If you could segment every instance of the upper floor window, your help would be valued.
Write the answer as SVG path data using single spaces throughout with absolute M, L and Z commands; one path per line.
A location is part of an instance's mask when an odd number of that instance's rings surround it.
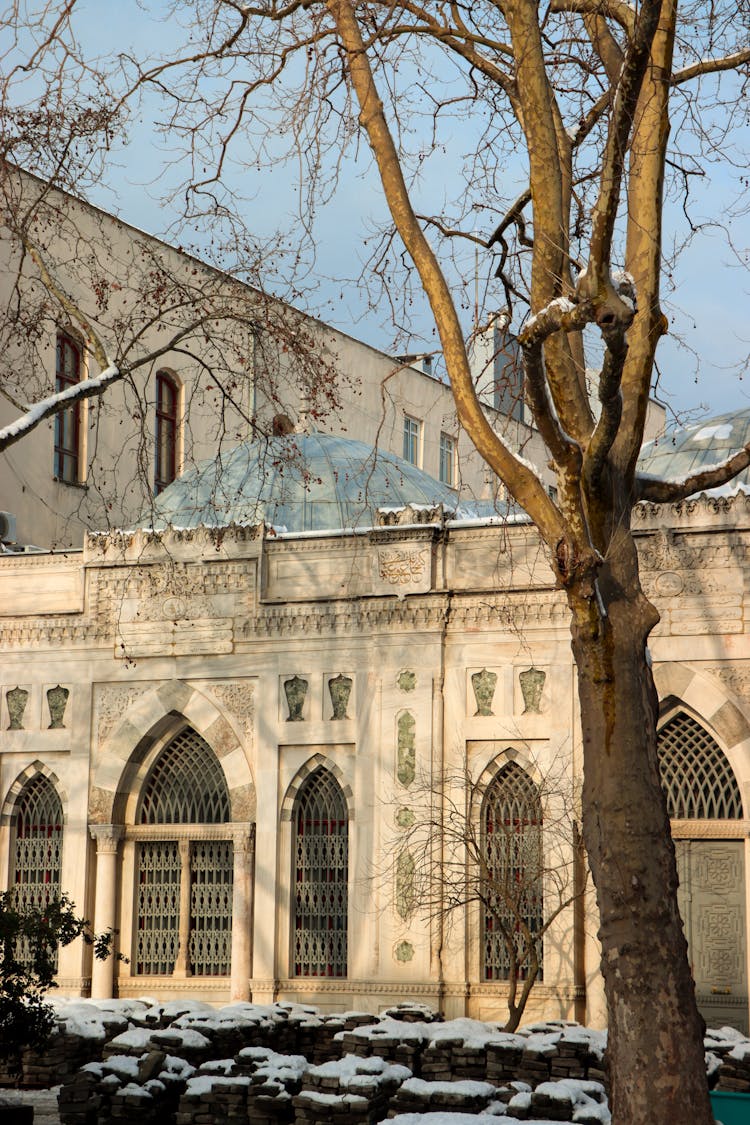
M 80 479 L 81 439 L 81 403 L 77 402 L 55 416 L 54 465 L 54 475 L 56 479 L 69 483 L 78 483 Z M 80 382 L 82 373 L 81 351 L 77 343 L 67 334 L 61 332 L 57 334 L 56 353 L 56 392 L 63 391 Z
M 440 436 L 439 459 L 439 480 L 452 488 L 455 484 L 455 442 L 454 438 L 442 432 Z
M 421 421 L 406 415 L 404 416 L 403 437 L 403 458 L 415 466 L 419 466 L 420 453 Z
M 179 394 L 176 383 L 168 373 L 161 371 L 156 375 L 156 439 L 154 488 L 156 495 L 175 479 L 177 472 L 178 400 Z

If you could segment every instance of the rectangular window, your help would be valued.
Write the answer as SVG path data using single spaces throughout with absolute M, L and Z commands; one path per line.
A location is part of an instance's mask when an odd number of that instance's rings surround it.
M 420 460 L 420 440 L 421 422 L 407 415 L 404 416 L 403 439 L 403 458 L 415 466 L 419 466 Z
M 79 483 L 80 477 L 81 404 L 78 402 L 55 416 L 54 475 L 56 479 L 69 483 Z M 55 388 L 57 392 L 63 391 L 79 383 L 81 378 L 81 352 L 79 347 L 71 337 L 64 333 L 58 333 L 56 347 L 56 381 Z
M 177 467 L 177 447 L 178 405 L 179 395 L 177 386 L 168 373 L 161 371 L 156 375 L 156 436 L 154 492 L 158 494 L 175 479 Z
M 439 480 L 451 487 L 455 487 L 455 439 L 445 433 L 441 433 L 440 437 L 439 460 Z

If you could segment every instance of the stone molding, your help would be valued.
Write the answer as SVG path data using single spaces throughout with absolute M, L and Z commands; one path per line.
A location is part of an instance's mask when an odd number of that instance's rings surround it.
M 299 768 L 287 789 L 281 804 L 280 821 L 285 822 L 291 822 L 298 793 L 306 779 L 319 768 L 324 768 L 330 771 L 335 777 L 343 793 L 347 804 L 349 822 L 355 821 L 355 810 L 353 792 L 340 767 L 323 752 L 318 752 L 313 755 Z

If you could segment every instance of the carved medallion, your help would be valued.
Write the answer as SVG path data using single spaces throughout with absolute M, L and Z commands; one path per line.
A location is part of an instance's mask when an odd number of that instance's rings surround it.
M 69 696 L 69 689 L 62 687 L 58 684 L 56 687 L 52 688 L 47 691 L 47 697 L 50 720 L 48 729 L 60 729 L 64 728 L 64 716 Z
M 519 673 L 519 681 L 524 703 L 524 714 L 531 713 L 540 713 L 542 694 L 547 674 L 542 670 L 533 667 Z
M 29 695 L 28 691 L 19 687 L 9 690 L 6 694 L 6 700 L 9 717 L 8 730 L 19 730 L 23 729 L 23 718 Z
M 308 681 L 295 675 L 294 677 L 284 682 L 284 689 L 287 701 L 288 711 L 287 721 L 292 722 L 297 722 L 304 721 L 303 712 L 308 686 Z
M 336 721 L 348 719 L 347 709 L 353 682 L 350 677 L 340 674 L 327 682 L 332 706 L 331 720 Z

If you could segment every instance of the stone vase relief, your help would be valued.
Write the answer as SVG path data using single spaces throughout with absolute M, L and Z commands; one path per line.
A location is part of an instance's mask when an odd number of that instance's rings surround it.
M 533 667 L 519 673 L 519 681 L 524 704 L 524 714 L 533 713 L 540 714 L 542 695 L 546 679 L 546 673 L 542 670 Z
M 297 722 L 304 721 L 303 710 L 308 687 L 308 681 L 295 675 L 294 677 L 284 682 L 284 689 L 286 697 L 288 709 L 287 722 Z
M 492 707 L 497 681 L 497 673 L 489 671 L 485 668 L 471 676 L 472 687 L 475 695 L 476 706 L 475 717 L 488 717 L 494 714 Z
M 350 677 L 339 674 L 338 676 L 329 680 L 328 685 L 332 708 L 331 721 L 348 720 L 347 709 L 351 693 L 353 682 Z
M 48 729 L 60 729 L 64 728 L 64 716 L 69 696 L 69 690 L 59 685 L 47 691 L 47 698 L 50 721 Z
M 23 718 L 29 695 L 28 691 L 19 687 L 9 690 L 6 694 L 6 700 L 8 711 L 9 719 L 8 730 L 19 730 L 23 729 Z

